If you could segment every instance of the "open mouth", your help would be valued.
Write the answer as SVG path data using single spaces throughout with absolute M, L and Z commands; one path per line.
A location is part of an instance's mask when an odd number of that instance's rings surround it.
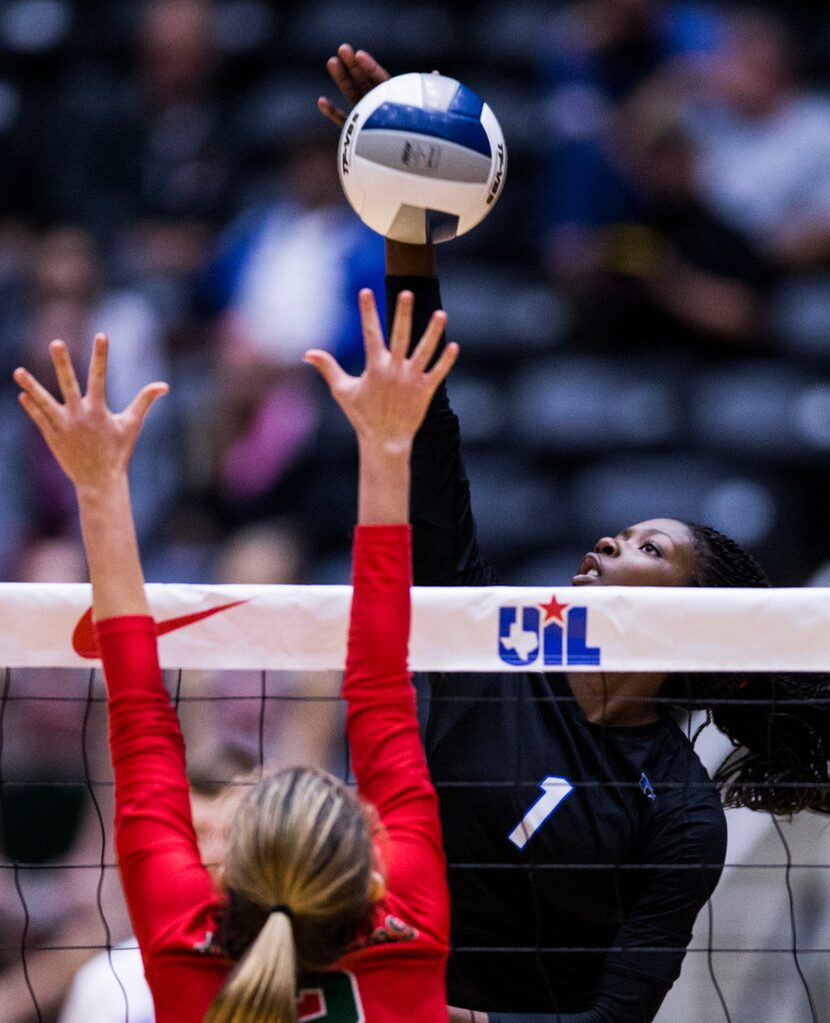
M 589 552 L 583 558 L 580 564 L 579 573 L 572 579 L 573 585 L 584 585 L 600 579 L 602 575 L 600 561 L 597 555 L 593 552 Z

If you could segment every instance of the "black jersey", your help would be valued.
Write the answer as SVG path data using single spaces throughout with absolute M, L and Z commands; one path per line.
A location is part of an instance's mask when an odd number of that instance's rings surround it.
M 488 1012 L 490 1023 L 649 1023 L 678 974 L 696 916 L 721 876 L 726 844 L 725 818 L 718 795 L 686 737 L 670 716 L 640 727 L 608 727 L 592 724 L 583 715 L 563 674 L 471 674 L 431 675 L 426 740 L 429 763 L 439 794 L 452 901 L 453 948 L 448 975 L 449 1002 Z M 421 585 L 488 585 L 496 581 L 478 552 L 468 486 L 461 461 L 458 422 L 441 387 L 412 450 L 412 518 L 414 530 L 414 581 Z M 387 310 L 394 311 L 396 294 L 405 287 L 416 292 L 415 339 L 441 300 L 434 278 L 388 278 Z

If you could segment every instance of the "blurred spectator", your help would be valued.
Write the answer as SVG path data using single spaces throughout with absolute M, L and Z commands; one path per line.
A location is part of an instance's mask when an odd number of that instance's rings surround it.
M 225 234 L 207 284 L 211 299 L 219 308 L 218 348 L 220 389 L 219 406 L 214 416 L 217 486 L 223 502 L 235 507 L 258 506 L 267 512 L 271 495 L 301 456 L 314 433 L 318 418 L 316 383 L 300 360 L 308 347 L 321 347 L 333 352 L 347 367 L 362 365 L 362 343 L 356 298 L 360 287 L 371 286 L 379 297 L 383 295 L 383 240 L 364 226 L 346 206 L 337 177 L 334 143 L 326 124 L 310 121 L 290 133 L 271 201 L 242 215 Z
M 830 95 L 817 92 L 802 80 L 798 43 L 779 16 L 768 9 L 739 12 L 730 19 L 723 51 L 714 57 L 705 81 L 708 86 L 705 102 L 696 104 L 693 121 L 703 156 L 700 179 L 713 209 L 735 227 L 751 236 L 755 243 L 785 270 L 827 265 L 830 261 Z
M 629 189 L 609 155 L 609 131 L 615 109 L 636 89 L 656 75 L 666 78 L 685 75 L 698 59 L 718 45 L 720 22 L 718 16 L 704 5 L 663 0 L 578 0 L 554 16 L 542 58 L 543 85 L 549 91 L 548 108 L 552 138 L 542 183 L 542 220 L 548 235 L 544 241 L 553 278 L 590 268 L 592 255 L 591 233 L 599 225 L 625 217 L 631 202 Z
M 109 950 L 102 950 L 80 968 L 74 977 L 57 1023 L 118 1023 L 154 1023 L 155 1015 L 151 993 L 145 978 L 143 963 L 136 936 L 132 935 Z
M 23 472 L 24 467 L 21 455 L 26 437 L 32 438 L 27 426 L 21 419 L 19 407 L 8 390 L 0 386 L 0 521 L 3 525 L 0 535 L 0 580 L 8 580 L 16 578 L 18 558 L 30 530 L 28 493 L 26 487 L 26 477 Z
M 769 375 L 816 374 L 811 420 L 824 437 L 828 324 L 828 104 L 802 70 L 798 46 L 812 44 L 827 78 L 825 35 L 789 37 L 774 13 L 734 15 L 734 5 L 662 0 L 604 0 L 522 5 L 505 15 L 510 40 L 481 38 L 493 4 L 460 4 L 452 9 L 459 36 L 416 39 L 420 7 L 404 4 L 392 22 L 373 6 L 276 4 L 261 0 L 130 0 L 126 3 L 16 0 L 0 10 L 0 579 L 69 580 L 86 576 L 68 524 L 66 494 L 48 474 L 16 402 L 9 374 L 22 361 L 39 368 L 50 338 L 63 335 L 79 351 L 100 328 L 112 337 L 110 397 L 115 408 L 144 380 L 169 375 L 172 394 L 155 409 L 136 453 L 138 512 L 149 579 L 167 581 L 216 581 L 260 584 L 347 580 L 349 560 L 337 547 L 354 521 L 353 441 L 330 402 L 321 407 L 298 358 L 305 346 L 325 344 L 355 369 L 362 365 L 354 296 L 359 286 L 381 287 L 381 245 L 342 204 L 331 136 L 313 131 L 316 66 L 347 33 L 386 38 L 406 71 L 430 68 L 422 55 L 439 44 L 443 70 L 471 83 L 496 61 L 514 100 L 503 117 L 514 189 L 539 171 L 526 157 L 550 133 L 539 218 L 517 218 L 512 249 L 497 235 L 487 248 L 440 253 L 469 277 L 465 365 L 472 417 L 485 394 L 500 428 L 474 441 L 479 463 L 511 480 L 516 457 L 535 460 L 538 480 L 552 481 L 563 508 L 580 506 L 580 479 L 642 440 L 617 428 L 621 416 L 648 424 L 647 441 L 674 455 L 681 443 L 694 448 L 676 464 L 748 461 L 787 502 L 799 527 L 775 533 L 775 550 L 758 551 L 792 576 L 822 540 L 822 445 L 704 445 L 686 401 L 700 389 L 697 360 L 762 343 L 768 290 L 775 311 L 784 288 L 766 289 L 769 260 L 788 277 L 775 340 L 807 330 L 813 339 L 770 358 Z M 31 919 L 27 942 L 103 946 L 107 939 L 95 905 L 97 880 L 102 836 L 88 792 L 80 743 L 89 674 L 13 671 L 3 718 L 0 910 L 0 1023 L 36 1020 L 17 951 L 25 922 L 12 859 L 38 856 L 43 870 L 16 870 Z M 237 743 L 280 764 L 316 760 L 343 774 L 346 766 L 334 675 L 267 672 L 170 676 L 193 750 Z M 546 375 L 538 354 L 556 342 L 532 334 L 551 309 L 546 295 L 521 339 L 509 331 L 515 307 L 534 309 L 534 295 L 512 285 L 535 274 L 537 241 L 545 246 L 551 278 L 570 297 L 580 343 L 620 352 L 620 358 L 585 358 L 586 391 L 596 394 L 603 370 L 635 378 L 639 368 L 621 358 L 645 346 L 685 361 L 672 390 L 649 378 L 647 403 L 622 393 L 596 434 L 581 428 L 577 456 L 554 430 L 537 449 L 512 430 L 518 380 Z M 717 952 L 711 959 L 732 1013 L 801 1010 L 799 981 L 786 954 L 747 956 Z M 715 934 L 702 918 L 699 947 L 779 947 L 780 880 L 760 917 L 745 913 L 768 888 L 769 872 L 734 871 L 746 880 L 745 903 L 715 902 Z M 684 986 L 671 994 L 660 1015 L 673 1022 L 723 1017 L 701 955 L 687 957 Z M 88 950 L 35 953 L 26 957 L 45 1023 L 52 1023 L 63 987 Z M 827 913 L 817 888 L 829 857 L 823 832 L 797 906 L 800 945 L 826 948 Z M 540 518 L 515 549 L 494 549 L 509 577 L 544 549 L 546 567 L 562 558 L 556 514 Z M 109 767 L 99 762 L 103 705 L 94 702 L 86 729 L 89 765 L 107 826 Z M 108 868 L 102 897 L 115 941 L 127 934 L 114 871 Z M 806 971 L 817 997 L 825 992 L 826 956 L 813 955 Z M 778 7 L 785 18 L 827 21 L 818 4 Z M 725 376 L 736 437 L 746 401 Z M 541 86 L 530 70 L 541 57 L 547 123 L 535 116 Z M 567 418 L 584 393 L 572 388 L 555 396 Z M 452 295 L 450 329 L 461 331 L 466 304 Z M 521 416 L 544 420 L 545 410 L 529 401 Z M 781 399 L 791 417 L 807 414 L 798 402 Z M 205 296 L 194 292 L 211 258 Z M 483 302 L 482 280 L 501 282 Z M 281 139 L 279 176 L 268 172 Z M 461 377 L 451 387 L 459 405 L 465 390 Z M 539 55 L 541 19 L 550 30 Z M 550 367 L 566 383 L 567 365 Z M 310 130 L 295 119 L 306 108 Z
M 123 249 L 124 269 L 133 277 L 148 283 L 156 300 L 168 315 L 180 318 L 186 315 L 192 279 L 203 265 L 213 241 L 215 228 L 227 217 L 238 155 L 234 141 L 235 95 L 223 73 L 223 57 L 217 45 L 215 26 L 219 7 L 211 0 L 147 0 L 142 9 L 136 35 L 133 108 L 135 152 L 124 151 L 141 176 L 130 188 L 132 202 L 139 200 L 134 223 L 127 221 Z
M 215 31 L 218 9 L 213 0 L 146 0 L 136 5 L 109 5 L 98 13 L 104 45 L 67 64 L 44 106 L 33 173 L 39 183 L 39 212 L 49 223 L 70 222 L 88 227 L 107 243 L 110 279 L 140 283 L 167 327 L 182 329 L 189 315 L 191 280 L 204 263 L 217 228 L 229 213 L 238 153 L 234 143 L 235 93 L 222 78 L 224 66 Z M 106 41 L 117 43 L 117 53 L 107 53 Z
M 104 951 L 95 956 L 80 969 L 73 981 L 59 1018 L 59 1023 L 123 1023 L 128 1016 L 131 1023 L 152 1023 L 155 1017 L 151 995 L 145 979 L 141 954 L 134 934 L 108 952 Z M 188 755 L 187 770 L 191 788 L 190 796 L 192 819 L 202 859 L 219 884 L 221 876 L 219 866 L 223 859 L 229 825 L 237 805 L 246 788 L 245 776 L 255 765 L 236 748 L 209 746 L 203 742 L 202 746 Z
M 91 680 L 89 670 L 17 669 L 9 676 L 2 708 L 2 784 L 0 803 L 0 944 L 10 951 L 0 952 L 0 1023 L 31 1023 L 37 1018 L 48 1019 L 60 1003 L 76 969 L 90 957 L 89 947 L 122 940 L 130 931 L 117 874 L 112 867 L 101 871 L 100 862 L 114 864 L 111 830 L 113 807 L 101 679 Z M 85 564 L 80 546 L 66 541 L 44 541 L 28 548 L 20 567 L 25 582 L 77 582 L 85 579 Z M 28 949 L 25 970 L 18 951 L 24 932 Z M 31 984 L 41 1010 L 38 1016 L 27 985 Z M 57 945 L 56 950 L 31 950 L 38 945 Z M 27 865 L 12 870 L 12 863 Z
M 86 563 L 82 546 L 78 540 L 68 537 L 50 537 L 36 539 L 22 550 L 18 566 L 19 575 L 22 581 L 52 583 L 71 583 L 87 581 Z
M 30 951 L 26 958 L 29 976 L 43 1018 L 51 1018 L 77 968 L 89 958 L 90 949 L 112 941 L 129 945 L 127 920 L 114 868 L 105 870 L 100 910 L 96 900 L 101 861 L 115 863 L 111 843 L 112 795 L 100 677 L 91 688 L 89 671 L 18 669 L 12 673 L 3 707 L 2 796 L 0 807 L 0 879 L 0 944 L 17 950 L 25 925 L 28 945 L 51 944 L 67 947 L 60 951 Z M 339 677 L 332 673 L 248 672 L 174 673 L 167 680 L 177 703 L 188 750 L 188 771 L 195 788 L 194 818 L 200 843 L 210 864 L 221 857 L 222 833 L 215 812 L 233 809 L 226 799 L 221 806 L 213 801 L 220 785 L 264 759 L 269 769 L 310 762 L 344 771 L 341 710 L 338 699 Z M 296 582 L 304 571 L 304 549 L 293 526 L 264 522 L 234 537 L 217 560 L 219 582 L 263 584 Z M 20 559 L 20 573 L 29 582 L 78 582 L 85 578 L 85 564 L 78 544 L 54 538 L 30 545 Z M 0 1023 L 32 1023 L 36 1014 L 18 953 L 0 959 Z M 92 968 L 83 986 L 113 978 L 108 969 Z M 112 1002 L 123 1019 L 123 998 L 116 984 Z M 114 952 L 115 965 L 130 958 L 125 949 Z M 104 988 L 99 1007 L 103 1015 L 109 996 Z M 13 872 L 13 862 L 38 866 Z M 241 783 L 232 790 L 238 797 L 246 786 Z M 101 818 L 91 802 L 90 783 Z
M 137 217 L 190 221 L 220 215 L 226 199 L 234 149 L 227 145 L 229 95 L 218 87 L 221 63 L 213 32 L 215 5 L 211 0 L 145 0 L 138 10 L 128 58 L 132 65 L 129 77 L 116 73 L 99 59 L 72 63 L 57 95 L 42 141 L 44 152 L 42 186 L 47 214 L 51 219 L 84 222 L 109 232 Z M 122 13 L 122 31 L 130 25 Z M 59 165 L 60 174 L 51 173 Z
M 23 438 L 28 432 L 28 424 L 22 421 L 11 374 L 23 359 L 26 316 L 26 294 L 37 250 L 37 238 L 27 221 L 15 218 L 0 220 L 0 521 L 3 525 L 0 535 L 0 579 L 13 578 L 19 552 L 27 534 L 29 525 L 29 503 L 25 483 L 26 473 L 22 472 L 20 463 Z
M 39 244 L 29 296 L 22 361 L 43 380 L 55 380 L 48 349 L 49 341 L 57 337 L 67 340 L 76 365 L 83 365 L 93 334 L 105 328 L 111 338 L 107 396 L 112 408 L 123 409 L 136 391 L 144 383 L 166 378 L 166 368 L 159 320 L 149 303 L 137 291 L 125 288 L 114 290 L 106 288 L 96 241 L 92 233 L 82 227 L 66 226 L 46 230 Z M 147 420 L 144 440 L 137 450 L 131 471 L 136 474 L 137 524 L 140 541 L 150 542 L 176 491 L 175 439 L 171 429 L 170 406 Z M 19 475 L 29 494 L 28 530 L 31 536 L 60 534 L 74 528 L 74 501 L 35 430 L 27 430 L 16 459 L 27 469 Z
M 53 227 L 43 234 L 37 255 L 32 306 L 26 330 L 26 356 L 39 373 L 41 366 L 48 366 L 47 375 L 54 376 L 48 353 L 48 341 L 55 337 L 65 338 L 72 349 L 76 364 L 83 364 L 79 354 L 85 353 L 93 334 L 105 324 L 112 341 L 107 380 L 108 394 L 115 407 L 123 407 L 139 381 L 159 379 L 166 372 L 160 324 L 151 307 L 141 295 L 127 288 L 114 290 L 107 287 L 96 238 L 88 229 L 74 226 Z
M 760 341 L 765 287 L 772 275 L 746 239 L 704 206 L 697 186 L 698 147 L 683 124 L 681 111 L 670 94 L 652 84 L 643 86 L 626 100 L 613 124 L 614 162 L 631 196 L 628 216 L 584 234 L 584 244 L 593 246 L 592 270 L 561 280 L 573 302 L 574 332 L 582 347 L 601 347 L 629 352 L 683 347 L 700 355 L 729 353 Z
M 251 757 L 258 758 L 260 740 L 264 757 L 270 768 L 312 763 L 343 775 L 345 755 L 343 737 L 344 723 L 339 700 L 339 673 L 279 671 L 257 672 L 239 670 L 217 673 L 214 692 L 224 700 L 217 738 L 222 743 L 241 744 Z M 249 526 L 233 535 L 219 552 L 215 569 L 215 582 L 222 584 L 264 585 L 293 585 L 305 580 L 307 572 L 306 552 L 303 540 L 295 525 L 281 520 L 268 520 Z
M 222 584 L 261 585 L 294 585 L 305 581 L 306 548 L 298 528 L 283 520 L 269 520 L 254 524 L 230 536 L 219 550 L 214 569 L 214 582 Z
M 203 862 L 210 868 L 216 882 L 221 885 L 221 869 L 230 821 L 255 769 L 256 756 L 238 745 L 223 743 L 202 733 L 194 749 L 188 744 L 187 769 L 191 787 L 191 812 Z M 83 966 L 75 977 L 57 1023 L 123 1023 L 127 1003 L 131 1023 L 153 1023 L 154 1014 L 151 996 L 145 980 L 140 952 L 135 936 L 131 936 L 114 948 L 111 954 L 102 951 Z M 267 769 L 277 769 L 301 763 L 326 764 L 329 759 L 329 748 L 306 745 L 299 760 L 287 755 L 285 745 L 279 744 L 268 755 Z M 301 716 L 308 720 L 319 716 L 315 705 L 307 703 L 301 710 Z M 254 576 L 260 576 L 260 569 L 254 569 Z

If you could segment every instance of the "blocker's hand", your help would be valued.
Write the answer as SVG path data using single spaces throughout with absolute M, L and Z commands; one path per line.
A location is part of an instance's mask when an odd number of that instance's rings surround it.
M 440 310 L 435 312 L 411 356 L 407 358 L 411 334 L 414 299 L 412 292 L 404 291 L 399 295 L 388 349 L 385 343 L 372 291 L 364 288 L 358 295 L 366 359 L 364 372 L 357 378 L 346 373 L 329 353 L 319 350 L 310 350 L 304 355 L 305 360 L 316 367 L 326 381 L 333 396 L 353 426 L 361 444 L 379 444 L 389 452 L 408 450 L 415 435 L 424 418 L 434 392 L 449 372 L 458 355 L 458 344 L 449 343 L 431 369 L 427 367 L 437 347 L 446 322 L 446 314 Z
M 106 397 L 107 336 L 98 333 L 95 338 L 88 374 L 87 393 L 82 395 L 66 344 L 58 339 L 50 344 L 50 352 L 64 404 L 58 401 L 24 368 L 15 369 L 13 376 L 21 391 L 18 397 L 21 405 L 35 423 L 62 469 L 77 487 L 100 486 L 126 474 L 131 454 L 147 412 L 157 398 L 167 393 L 169 385 L 159 382 L 146 385 L 122 413 L 114 413 L 107 408 Z
M 330 57 L 325 65 L 331 77 L 350 107 L 355 105 L 374 87 L 390 78 L 390 74 L 365 50 L 354 51 L 349 44 L 341 44 L 338 48 L 337 55 Z M 345 122 L 348 113 L 325 97 L 320 97 L 317 104 L 320 111 L 340 129 Z

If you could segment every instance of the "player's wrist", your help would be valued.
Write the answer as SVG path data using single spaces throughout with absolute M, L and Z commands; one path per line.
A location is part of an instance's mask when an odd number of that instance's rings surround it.
M 437 262 L 435 246 L 430 244 L 422 245 L 415 245 L 400 242 L 387 238 L 385 243 L 386 251 L 386 272 L 388 276 L 437 277 Z
M 361 462 L 387 463 L 396 466 L 408 466 L 414 438 L 410 436 L 400 436 L 396 437 L 380 436 L 369 433 L 358 433 L 358 446 Z
M 115 501 L 126 499 L 129 503 L 129 481 L 126 469 L 114 469 L 98 474 L 93 478 L 73 480 L 73 482 L 79 505 L 95 507 Z

